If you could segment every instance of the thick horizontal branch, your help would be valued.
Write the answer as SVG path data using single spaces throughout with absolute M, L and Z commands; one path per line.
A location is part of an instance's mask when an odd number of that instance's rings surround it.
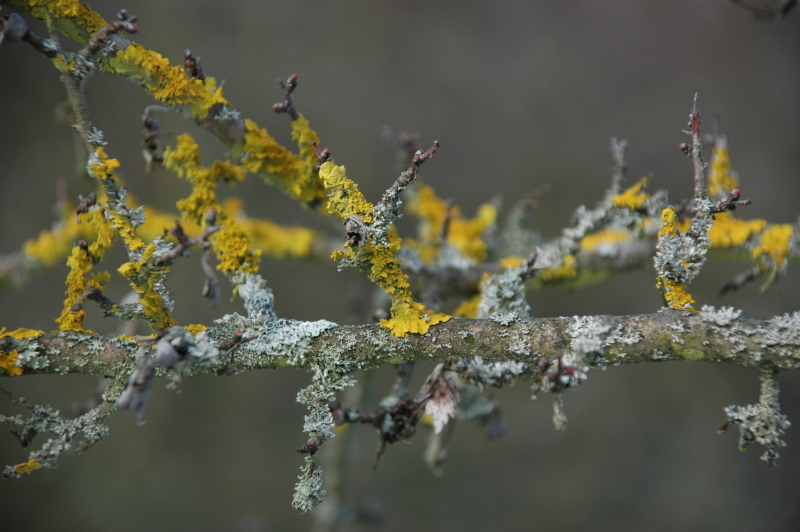
M 487 361 L 515 361 L 535 365 L 541 357 L 560 356 L 571 351 L 585 351 L 587 343 L 594 346 L 587 362 L 593 367 L 680 360 L 715 362 L 757 367 L 764 371 L 777 372 L 800 367 L 800 312 L 767 320 L 742 319 L 736 309 L 705 307 L 700 314 L 666 310 L 655 314 L 623 317 L 602 316 L 520 319 L 510 316 L 484 320 L 455 319 L 432 327 L 427 334 L 397 338 L 380 325 L 340 326 L 327 321 L 307 322 L 284 320 L 249 319 L 235 314 L 225 317 L 207 332 L 220 342 L 239 330 L 247 337 L 256 336 L 254 340 L 242 345 L 226 363 L 236 372 L 282 367 L 294 367 L 317 371 L 321 369 L 343 374 L 406 362 L 480 356 Z M 12 347 L 24 361 L 35 360 L 35 364 L 22 364 L 23 374 L 60 373 L 92 374 L 116 379 L 124 378 L 134 369 L 138 345 L 131 340 L 111 339 L 91 334 L 55 333 L 15 342 L 15 346 L 4 346 L 6 353 Z M 192 373 L 213 373 L 217 367 L 195 365 L 188 370 Z

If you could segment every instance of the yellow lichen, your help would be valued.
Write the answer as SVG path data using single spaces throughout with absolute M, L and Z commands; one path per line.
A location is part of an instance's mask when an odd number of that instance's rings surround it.
M 198 225 L 203 224 L 206 215 L 211 208 L 217 211 L 217 225 L 225 226 L 211 237 L 212 246 L 219 261 L 217 268 L 223 272 L 241 271 L 252 273 L 257 271 L 260 260 L 261 251 L 252 248 L 244 229 L 218 202 L 215 189 L 219 181 L 238 183 L 244 178 L 245 168 L 226 162 L 216 162 L 210 167 L 201 166 L 199 147 L 190 135 L 181 135 L 175 148 L 167 148 L 164 159 L 164 166 L 189 182 L 192 186 L 191 194 L 186 198 L 178 201 L 177 206 L 181 213 L 182 217 Z
M 610 199 L 613 205 L 620 208 L 626 208 L 632 210 L 637 210 L 642 208 L 649 195 L 641 191 L 647 184 L 647 178 L 642 178 L 634 185 L 630 187 L 620 194 L 614 196 Z
M 289 197 L 301 200 L 305 206 L 318 209 L 325 205 L 326 190 L 316 175 L 316 156 L 310 141 L 318 141 L 317 135 L 310 128 L 306 119 L 302 115 L 292 123 L 292 138 L 299 146 L 300 156 L 295 155 L 279 144 L 269 134 L 266 129 L 260 128 L 251 120 L 245 120 L 245 140 L 243 148 L 244 156 L 242 165 L 253 173 L 257 173 L 267 182 L 279 186 Z
M 106 22 L 99 14 L 92 10 L 88 4 L 82 3 L 78 0 L 26 0 L 31 9 L 31 14 L 37 18 L 44 20 L 51 20 L 63 31 L 69 36 L 85 42 L 78 33 L 82 28 L 89 36 L 105 26 Z
M 595 251 L 600 245 L 616 245 L 631 240 L 631 231 L 615 229 L 605 229 L 586 236 L 580 242 L 581 251 L 588 253 Z
M 11 376 L 17 376 L 22 375 L 23 372 L 22 369 L 15 364 L 18 357 L 18 353 L 15 349 L 7 353 L 0 353 L 0 367 L 4 368 L 6 373 Z
M 483 295 L 479 293 L 464 301 L 459 305 L 453 313 L 453 316 L 467 318 L 476 318 L 479 304 Z
M 433 188 L 427 185 L 420 185 L 409 201 L 407 207 L 408 212 L 417 216 L 422 222 L 418 241 L 413 242 L 423 261 L 428 265 L 434 258 L 441 247 L 440 234 L 449 215 L 448 229 L 446 237 L 447 243 L 459 250 L 463 255 L 479 262 L 486 259 L 486 244 L 481 238 L 484 233 L 496 220 L 497 210 L 495 206 L 488 203 L 480 206 L 474 218 L 466 220 L 457 206 L 452 206 L 437 196 Z
M 94 228 L 97 235 L 96 240 L 85 249 L 75 245 L 67 261 L 70 271 L 67 276 L 66 283 L 67 287 L 64 308 L 59 318 L 55 320 L 59 325 L 59 331 L 89 332 L 82 327 L 86 312 L 82 308 L 83 294 L 88 285 L 86 275 L 96 263 L 100 261 L 113 244 L 116 234 L 116 230 L 106 218 L 103 209 L 95 209 L 85 215 L 88 221 Z M 108 280 L 108 273 L 101 278 L 96 276 L 94 281 L 95 287 L 99 285 L 102 279 Z
M 210 108 L 214 105 L 227 105 L 228 103 L 222 95 L 222 89 L 218 87 L 213 76 L 202 79 L 188 77 L 182 66 L 172 66 L 169 61 L 160 54 L 146 49 L 135 43 L 116 53 L 108 62 L 109 67 L 113 73 L 122 75 L 143 87 L 156 99 L 179 110 L 190 118 L 203 119 L 207 117 Z
M 662 238 L 666 236 L 678 236 L 677 221 L 677 216 L 674 207 L 670 206 L 662 211 L 661 222 L 661 229 L 658 234 L 658 238 Z
M 37 461 L 31 458 L 25 463 L 14 466 L 16 473 L 21 474 L 29 474 L 33 471 L 41 468 L 41 464 Z
M 165 266 L 145 268 L 153 256 L 155 249 L 155 244 L 150 244 L 144 251 L 141 259 L 135 263 L 129 262 L 120 266 L 117 271 L 129 280 L 132 286 L 137 293 L 145 316 L 150 324 L 152 330 L 156 331 L 176 324 L 164 307 L 163 297 L 156 290 L 156 284 L 168 270 Z
M 709 237 L 711 241 L 711 248 L 728 248 L 742 246 L 751 236 L 760 232 L 766 227 L 767 221 L 760 219 L 744 220 L 736 219 L 729 212 L 715 213 L 715 219 L 709 233 Z
M 23 374 L 23 370 L 15 364 L 18 357 L 18 351 L 13 350 L 6 353 L 0 353 L 0 367 L 4 368 L 6 373 L 11 376 L 18 376 Z M 44 331 L 23 328 L 19 328 L 13 331 L 8 331 L 4 326 L 0 331 L 0 338 L 9 337 L 19 340 L 24 340 L 30 338 L 34 338 L 43 335 Z
M 194 335 L 198 334 L 200 332 L 207 330 L 207 326 L 200 324 L 190 324 L 184 327 L 184 329 Z
M 727 141 L 721 137 L 715 144 L 711 160 L 708 178 L 708 195 L 711 197 L 721 197 L 726 195 L 738 187 L 738 176 L 731 166 Z
M 498 260 L 499 264 L 505 268 L 510 268 L 517 267 L 522 264 L 526 257 L 506 257 Z
M 548 268 L 538 273 L 536 278 L 538 283 L 542 283 L 542 284 L 559 282 L 575 278 L 578 274 L 576 266 L 576 257 L 572 255 L 568 255 L 564 257 L 562 264 L 556 267 Z
M 412 333 L 424 334 L 433 325 L 449 320 L 451 316 L 427 310 L 423 305 L 413 301 L 407 276 L 402 272 L 397 254 L 401 248 L 401 239 L 391 232 L 386 237 L 387 244 L 376 244 L 367 241 L 361 246 L 353 245 L 346 251 L 335 251 L 332 256 L 335 260 L 350 261 L 367 273 L 368 277 L 385 291 L 389 295 L 391 302 L 391 319 L 381 320 L 381 325 L 390 329 L 395 336 L 402 337 Z M 366 223 L 372 222 L 373 212 L 373 205 L 365 200 L 355 183 L 347 178 L 344 167 L 327 162 L 321 166 L 319 175 L 329 193 L 329 198 L 326 209 L 343 219 L 349 216 L 356 216 Z
M 11 337 L 17 340 L 22 340 L 30 338 L 34 338 L 46 334 L 41 330 L 30 329 L 24 328 L 19 328 L 13 331 L 8 331 L 4 326 L 0 331 L 0 338 L 7 337 Z
M 150 241 L 159 236 L 163 237 L 166 233 L 169 238 L 173 238 L 167 231 L 175 225 L 176 220 L 180 219 L 181 226 L 186 234 L 192 237 L 199 235 L 202 231 L 202 227 L 193 221 L 183 218 L 179 215 L 164 213 L 149 206 L 144 206 L 143 212 L 146 219 L 144 224 L 137 229 L 139 235 L 145 240 Z
M 373 205 L 365 200 L 357 185 L 346 176 L 345 167 L 326 162 L 320 169 L 320 179 L 326 188 L 328 200 L 326 207 L 327 211 L 338 216 L 342 220 L 349 216 L 357 216 L 365 223 L 371 223 L 373 219 Z
M 131 250 L 137 250 L 145 247 L 145 243 L 137 234 L 129 219 L 112 209 L 110 213 L 113 220 L 113 224 L 126 246 Z M 106 153 L 104 147 L 99 147 L 95 154 L 99 164 L 92 165 L 92 173 L 96 178 L 102 180 L 110 180 L 116 183 L 118 181 L 115 175 L 115 169 L 119 167 L 121 163 L 116 159 L 110 159 Z
M 761 234 L 759 246 L 752 251 L 753 258 L 758 259 L 766 255 L 770 257 L 778 267 L 782 267 L 789 251 L 793 230 L 792 226 L 788 224 L 777 224 L 768 226 Z
M 310 255 L 315 241 L 323 237 L 321 233 L 299 226 L 285 226 L 268 221 L 248 218 L 241 216 L 236 216 L 236 220 L 243 228 L 254 248 L 261 250 L 265 254 L 279 259 L 288 258 L 302 258 Z M 224 204 L 226 212 L 237 213 L 242 210 L 236 205 L 241 202 L 236 198 L 229 198 Z
M 697 312 L 694 308 L 695 301 L 688 292 L 684 284 L 670 279 L 659 278 L 656 285 L 658 287 L 663 287 L 664 290 L 663 295 L 668 307 L 675 310 L 679 310 Z
M 74 213 L 74 206 L 65 206 L 62 218 L 51 230 L 42 230 L 37 238 L 28 240 L 23 245 L 23 251 L 26 256 L 39 261 L 46 267 L 52 266 L 60 261 L 69 253 L 73 242 L 82 238 L 91 239 L 96 236 L 93 224 L 83 223 L 79 224 Z

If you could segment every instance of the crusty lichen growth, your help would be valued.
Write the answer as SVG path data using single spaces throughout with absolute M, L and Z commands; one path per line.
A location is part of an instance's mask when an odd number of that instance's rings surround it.
M 160 262 L 157 258 L 157 252 L 166 251 L 162 238 L 157 238 L 154 242 L 147 246 L 142 254 L 141 259 L 135 262 L 128 262 L 119 267 L 117 271 L 129 280 L 133 288 L 139 296 L 139 305 L 141 309 L 143 319 L 147 320 L 151 328 L 155 332 L 176 323 L 169 314 L 172 308 L 172 302 L 168 299 L 166 289 L 163 282 L 169 270 L 168 264 Z
M 192 184 L 192 191 L 189 197 L 178 201 L 177 206 L 183 217 L 197 225 L 202 225 L 208 212 L 213 208 L 217 213 L 217 224 L 224 227 L 212 236 L 210 240 L 219 262 L 217 268 L 226 273 L 241 271 L 252 273 L 257 272 L 260 259 L 260 251 L 252 248 L 243 228 L 218 202 L 215 189 L 220 180 L 235 186 L 245 178 L 246 172 L 244 168 L 227 162 L 215 161 L 210 168 L 201 165 L 199 147 L 190 135 L 185 134 L 178 137 L 178 142 L 175 148 L 167 147 L 164 158 L 164 166 Z
M 115 170 L 121 166 L 117 159 L 109 158 L 103 147 L 99 147 L 92 156 L 89 161 L 88 167 L 91 173 L 100 181 L 106 196 L 113 225 L 124 242 L 130 256 L 135 256 L 137 252 L 146 246 L 145 242 L 137 235 L 136 228 L 144 223 L 144 218 L 140 209 L 132 210 L 128 204 L 127 192 L 121 186 L 115 174 Z
M 0 422 L 9 426 L 28 443 L 40 434 L 49 433 L 53 435 L 39 449 L 30 453 L 28 461 L 22 464 L 6 466 L 2 474 L 3 478 L 15 478 L 41 468 L 55 468 L 59 457 L 66 452 L 72 450 L 80 452 L 92 446 L 109 432 L 104 422 L 114 412 L 113 401 L 120 390 L 120 385 L 113 384 L 105 390 L 102 402 L 88 412 L 74 419 L 65 419 L 49 406 L 28 403 L 23 397 L 14 401 L 29 410 L 30 416 L 25 419 L 22 415 L 12 416 L 0 415 Z
M 20 9 L 27 6 L 30 14 L 39 19 L 47 21 L 52 24 L 68 36 L 82 43 L 86 43 L 91 35 L 106 25 L 105 20 L 87 4 L 82 3 L 78 0 L 19 0 L 14 7 Z
M 122 75 L 142 87 L 156 99 L 174 108 L 189 118 L 196 119 L 205 119 L 213 105 L 229 105 L 222 95 L 222 89 L 218 87 L 213 77 L 206 77 L 202 80 L 194 77 L 188 77 L 182 66 L 172 66 L 169 61 L 160 54 L 133 43 L 123 50 L 118 51 L 107 63 L 113 73 Z
M 323 486 L 323 468 L 314 462 L 310 456 L 307 456 L 303 466 L 301 466 L 301 475 L 298 476 L 299 481 L 296 485 L 292 505 L 295 509 L 304 513 L 311 510 L 318 504 L 323 501 L 327 493 Z
M 408 277 L 401 269 L 401 262 L 397 256 L 401 248 L 401 239 L 391 232 L 383 236 L 387 244 L 374 242 L 370 234 L 370 225 L 373 221 L 373 205 L 365 200 L 355 183 L 347 178 L 344 167 L 327 162 L 320 167 L 320 177 L 328 191 L 329 200 L 326 207 L 329 212 L 336 213 L 343 220 L 358 219 L 363 226 L 359 243 L 348 239 L 346 251 L 337 250 L 333 253 L 332 258 L 340 262 L 340 266 L 353 265 L 367 273 L 368 277 L 385 291 L 389 295 L 391 302 L 391 319 L 381 320 L 381 325 L 390 329 L 395 336 L 402 337 L 412 333 L 425 334 L 431 326 L 449 320 L 450 316 L 425 309 L 424 305 L 414 301 L 409 286 Z
M 729 425 L 739 425 L 740 434 L 739 447 L 742 452 L 753 443 L 757 443 L 767 448 L 760 458 L 768 465 L 775 465 L 779 455 L 778 450 L 786 445 L 782 438 L 786 431 L 791 425 L 787 417 L 781 413 L 779 399 L 779 375 L 775 373 L 763 372 L 761 378 L 761 392 L 758 404 L 739 407 L 734 405 L 724 408 L 727 418 L 725 428 Z
M 488 318 L 503 315 L 514 314 L 520 318 L 528 318 L 530 314 L 530 307 L 527 302 L 526 297 L 525 283 L 527 268 L 524 264 L 516 267 L 509 267 L 502 273 L 490 276 L 481 282 L 480 290 L 481 294 L 475 318 Z M 466 308 L 461 311 L 466 312 L 470 308 Z
M 311 141 L 319 142 L 317 135 L 309 126 L 308 122 L 302 115 L 292 122 L 292 138 L 299 148 L 299 156 L 292 153 L 278 143 L 268 132 L 249 119 L 244 121 L 245 130 L 243 150 L 244 156 L 241 164 L 252 172 L 259 174 L 266 182 L 277 185 L 291 198 L 301 200 L 303 205 L 315 209 L 323 208 L 327 194 L 322 182 L 317 178 L 316 171 L 317 160 Z
M 66 278 L 67 291 L 62 314 L 56 321 L 59 325 L 59 331 L 88 332 L 83 329 L 83 322 L 86 312 L 82 309 L 83 295 L 89 285 L 102 289 L 111 277 L 107 272 L 87 280 L 86 276 L 96 263 L 100 261 L 113 244 L 116 233 L 115 229 L 106 217 L 104 209 L 99 208 L 89 212 L 86 216 L 97 234 L 97 239 L 85 249 L 78 245 L 73 248 L 72 253 L 67 261 L 70 271 Z
M 662 211 L 661 224 L 654 263 L 658 275 L 656 286 L 662 289 L 665 302 L 668 307 L 675 310 L 685 310 L 696 312 L 693 299 L 685 287 L 699 272 L 705 262 L 707 250 L 710 246 L 709 231 L 713 222 L 710 201 L 700 197 L 696 202 L 696 215 L 692 220 L 690 227 L 684 234 L 678 230 L 676 213 L 672 205 Z

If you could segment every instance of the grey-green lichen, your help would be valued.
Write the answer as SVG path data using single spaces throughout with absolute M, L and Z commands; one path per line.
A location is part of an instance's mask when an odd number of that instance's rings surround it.
M 696 208 L 696 213 L 689 228 L 685 233 L 667 234 L 660 236 L 656 248 L 656 253 L 653 260 L 656 271 L 661 278 L 670 280 L 683 284 L 689 284 L 699 273 L 706 260 L 706 255 L 711 242 L 708 234 L 714 220 L 711 214 L 712 204 L 705 198 L 700 198 L 695 200 Z
M 478 306 L 477 318 L 487 318 L 515 313 L 518 318 L 526 318 L 530 316 L 530 307 L 526 301 L 523 265 L 515 268 L 508 268 L 503 272 L 492 276 L 481 283 L 481 299 Z
M 229 279 L 236 287 L 237 293 L 243 299 L 243 304 L 249 315 L 252 318 L 261 316 L 267 319 L 273 319 L 277 317 L 274 311 L 274 296 L 266 281 L 258 274 L 236 271 L 229 273 Z
M 18 478 L 22 472 L 30 472 L 31 465 L 35 468 L 56 468 L 59 456 L 72 449 L 80 452 L 88 448 L 108 434 L 108 428 L 104 422 L 113 412 L 113 395 L 119 392 L 119 386 L 112 385 L 104 393 L 104 401 L 86 413 L 74 419 L 63 419 L 58 412 L 48 405 L 31 404 L 22 397 L 15 401 L 28 410 L 30 415 L 26 418 L 21 415 L 12 416 L 0 415 L 0 422 L 11 427 L 23 447 L 27 447 L 37 435 L 47 433 L 54 435 L 37 450 L 29 454 L 28 468 L 23 464 L 4 467 L 3 478 Z
M 732 405 L 724 409 L 727 417 L 723 430 L 730 425 L 738 425 L 740 432 L 739 448 L 743 451 L 751 444 L 757 443 L 767 448 L 760 458 L 768 465 L 774 465 L 779 457 L 778 449 L 787 446 L 782 437 L 791 424 L 786 416 L 780 412 L 778 374 L 766 372 L 761 375 L 761 390 L 759 403 L 742 407 Z
M 302 512 L 306 512 L 312 509 L 323 500 L 327 493 L 323 488 L 323 471 L 322 467 L 315 463 L 310 456 L 306 456 L 304 465 L 300 468 L 302 473 L 298 477 L 299 481 L 296 485 L 292 505 L 296 509 Z

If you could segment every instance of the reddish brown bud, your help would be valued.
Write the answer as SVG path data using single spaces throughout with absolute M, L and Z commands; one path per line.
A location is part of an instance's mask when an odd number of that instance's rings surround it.
M 6 19 L 2 21 L 2 32 L 4 36 L 4 39 L 10 42 L 19 42 L 23 40 L 28 36 L 29 30 L 25 21 L 18 13 L 13 13 L 6 18 Z
M 686 155 L 691 157 L 692 149 L 692 148 L 690 144 L 686 143 L 680 143 L 679 146 L 680 151 Z

